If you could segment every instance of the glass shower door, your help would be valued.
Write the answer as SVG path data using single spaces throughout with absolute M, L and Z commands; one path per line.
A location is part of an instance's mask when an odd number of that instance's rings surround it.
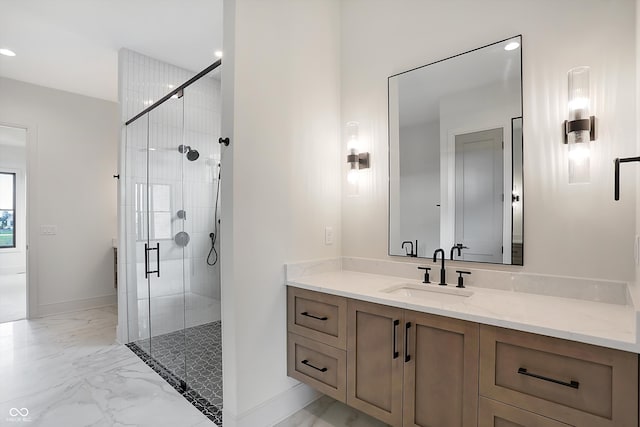
M 125 225 L 126 233 L 126 243 L 119 249 L 125 256 L 127 279 L 128 334 L 129 340 L 137 345 L 143 351 L 147 353 L 150 347 L 149 299 L 145 245 L 148 245 L 148 203 L 147 189 L 149 116 L 145 115 L 126 127 L 126 173 L 125 177 L 126 193 L 125 207 L 126 215 Z
M 183 142 L 184 108 L 182 96 L 170 99 L 149 113 L 148 179 L 147 183 L 148 223 L 148 238 L 147 255 L 149 271 L 148 280 L 150 340 L 150 356 L 167 370 L 169 375 L 184 388 L 186 355 L 185 328 L 185 258 L 189 237 L 184 231 L 184 223 L 189 214 L 184 208 L 183 179 L 183 164 L 186 154 Z

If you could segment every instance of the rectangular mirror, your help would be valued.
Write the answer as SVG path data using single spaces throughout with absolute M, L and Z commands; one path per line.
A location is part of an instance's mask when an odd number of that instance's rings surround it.
M 456 260 L 515 265 L 523 265 L 523 199 L 522 78 L 521 35 L 392 76 L 388 80 L 389 112 L 389 255 L 431 257 L 437 248 L 444 248 L 448 258 L 453 253 Z M 462 249 L 450 249 L 457 245 Z

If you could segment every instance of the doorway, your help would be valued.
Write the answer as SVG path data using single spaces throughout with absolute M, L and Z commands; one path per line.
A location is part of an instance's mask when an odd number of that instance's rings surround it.
M 503 263 L 503 232 L 502 228 L 503 210 L 503 127 L 489 130 L 470 133 L 455 136 L 455 242 L 467 247 L 460 258 L 466 261 L 472 261 L 494 263 Z
M 27 130 L 24 128 L 0 125 L 0 323 L 27 318 L 27 267 L 26 186 L 26 152 Z

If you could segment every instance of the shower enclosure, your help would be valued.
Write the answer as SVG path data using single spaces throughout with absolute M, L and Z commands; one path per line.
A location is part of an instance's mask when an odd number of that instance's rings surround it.
M 218 143 L 220 123 L 220 81 L 210 75 L 220 65 L 218 61 L 126 122 L 125 137 L 125 197 L 127 320 L 129 347 L 210 418 L 221 426 L 222 393 L 220 283 L 218 256 L 218 227 L 220 148 Z

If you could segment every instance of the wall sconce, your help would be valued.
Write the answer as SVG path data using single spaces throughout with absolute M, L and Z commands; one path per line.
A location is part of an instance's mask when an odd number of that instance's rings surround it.
M 595 116 L 590 116 L 589 111 L 590 107 L 589 86 L 589 66 L 582 66 L 568 70 L 568 99 L 569 119 L 564 122 L 564 143 L 568 145 L 569 173 L 569 183 L 588 183 L 590 179 L 590 141 L 596 140 L 596 121 Z
M 348 195 L 357 195 L 358 193 L 359 169 L 366 169 L 370 167 L 369 156 L 369 152 L 359 152 L 360 147 L 359 132 L 359 124 L 356 122 L 347 122 L 347 148 L 348 152 L 347 157 L 347 162 L 349 166 L 347 174 L 348 190 Z

